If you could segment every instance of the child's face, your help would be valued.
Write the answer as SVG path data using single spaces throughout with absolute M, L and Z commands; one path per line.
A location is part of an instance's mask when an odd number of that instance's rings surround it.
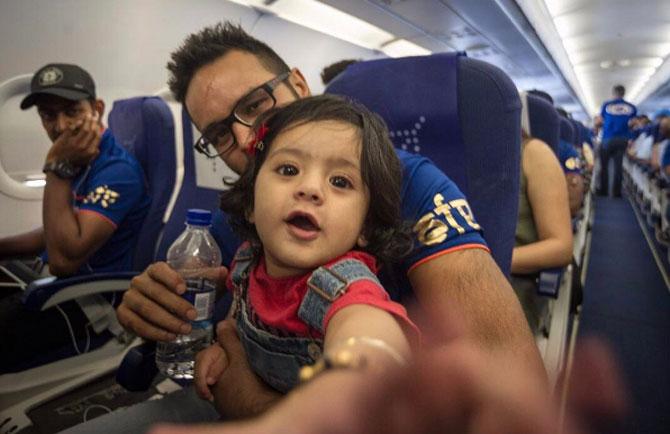
M 360 162 L 360 141 L 356 128 L 348 123 L 336 121 L 317 121 L 289 128 L 280 133 L 272 143 L 265 161 L 259 171 L 255 185 L 255 207 L 249 219 L 255 226 L 264 248 L 267 271 L 271 276 L 280 277 L 301 274 L 313 269 L 350 250 L 357 244 L 364 246 L 362 235 L 363 225 L 369 206 L 369 191 L 362 181 Z

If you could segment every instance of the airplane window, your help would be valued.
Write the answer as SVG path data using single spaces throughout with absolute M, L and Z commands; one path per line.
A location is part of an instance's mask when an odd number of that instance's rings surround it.
M 24 95 L 17 95 L 8 99 L 0 107 L 0 163 L 9 176 L 22 183 L 29 180 L 42 179 L 42 166 L 50 145 L 50 141 L 42 128 L 39 118 L 34 109 L 23 111 L 18 107 Z

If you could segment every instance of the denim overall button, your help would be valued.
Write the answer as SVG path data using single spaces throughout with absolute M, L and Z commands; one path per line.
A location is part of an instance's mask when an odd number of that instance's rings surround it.
M 320 346 L 316 343 L 313 342 L 308 344 L 307 349 L 309 355 L 312 359 L 314 361 L 318 360 L 321 356 L 321 350 Z

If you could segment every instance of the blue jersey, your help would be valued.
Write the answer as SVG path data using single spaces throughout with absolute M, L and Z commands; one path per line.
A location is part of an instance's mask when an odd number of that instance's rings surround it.
M 82 174 L 73 179 L 72 183 L 75 212 L 94 212 L 115 226 L 115 231 L 105 244 L 96 251 L 81 268 L 77 274 L 84 274 L 92 272 L 119 271 L 132 270 L 133 251 L 137 240 L 137 233 L 140 229 L 149 206 L 150 202 L 142 169 L 136 159 L 116 143 L 111 131 L 107 129 L 101 138 L 98 155 Z
M 403 167 L 403 176 L 401 194 L 401 214 L 403 219 L 411 223 L 415 236 L 415 247 L 412 253 L 393 268 L 381 270 L 380 278 L 385 288 L 396 301 L 411 293 L 411 287 L 407 278 L 409 271 L 424 262 L 448 252 L 469 248 L 479 248 L 488 249 L 468 203 L 463 194 L 455 184 L 427 158 L 401 150 L 396 151 Z M 224 265 L 229 265 L 233 255 L 240 243 L 228 226 L 225 214 L 220 212 L 214 214 L 212 232 L 223 253 Z
M 629 120 L 637 114 L 637 110 L 635 106 L 621 98 L 618 98 L 604 103 L 601 109 L 601 115 L 604 121 L 603 126 L 602 141 L 605 145 L 611 138 L 629 138 L 630 136 L 628 125 Z
M 670 166 L 670 146 L 668 146 L 670 143 L 670 139 L 666 139 L 658 145 L 663 147 L 663 151 L 661 155 L 661 169 L 662 167 L 661 173 L 664 174 L 665 172 L 665 168 L 669 166 Z
M 565 173 L 581 174 L 581 163 L 579 154 L 575 148 L 569 143 L 563 140 L 559 140 L 559 159 L 564 172 Z

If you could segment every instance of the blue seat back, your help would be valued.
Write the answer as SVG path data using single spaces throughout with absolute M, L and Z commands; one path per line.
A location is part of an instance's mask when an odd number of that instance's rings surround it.
M 560 118 L 560 139 L 568 143 L 573 144 L 575 135 L 574 128 L 570 120 L 562 116 Z
M 530 94 L 523 94 L 522 98 L 526 97 L 526 106 L 528 111 L 529 129 L 530 127 L 529 135 L 543 141 L 548 144 L 557 156 L 560 136 L 560 121 L 558 113 L 551 103 L 540 97 Z
M 582 139 L 582 134 L 581 123 L 578 121 L 574 119 L 570 119 L 571 123 L 572 123 L 574 135 L 572 144 L 577 148 L 581 148 L 583 140 Z
M 212 189 L 198 186 L 196 176 L 194 140 L 193 127 L 189 116 L 181 104 L 173 103 L 177 107 L 180 118 L 180 129 L 182 136 L 182 144 L 181 167 L 180 172 L 183 176 L 174 197 L 173 207 L 170 214 L 166 217 L 164 231 L 156 250 L 156 260 L 165 260 L 168 249 L 185 228 L 187 210 L 191 208 L 207 209 L 213 212 L 219 207 L 220 190 Z M 221 190 L 225 187 L 222 181 Z
M 152 200 L 146 218 L 140 231 L 134 258 L 134 269 L 143 271 L 154 259 L 156 243 L 163 229 L 163 219 L 175 185 L 176 173 L 175 126 L 172 113 L 167 103 L 159 97 L 136 97 L 116 101 L 109 115 L 109 125 L 118 142 L 136 157 L 140 163 L 147 179 L 148 191 Z
M 518 209 L 520 131 L 520 118 L 521 104 L 514 84 L 501 70 L 484 62 L 453 54 L 437 54 L 429 56 L 377 60 L 357 63 L 350 66 L 332 82 L 327 92 L 351 96 L 382 116 L 388 125 L 395 146 L 428 157 L 455 182 L 467 197 L 478 221 L 483 226 L 485 238 L 497 263 L 505 274 L 509 273 Z
M 109 117 L 110 126 L 120 144 L 136 156 L 145 171 L 152 200 L 151 206 L 140 233 L 134 261 L 136 269 L 142 270 L 151 263 L 160 260 L 165 260 L 167 249 L 183 230 L 187 208 L 203 208 L 212 210 L 218 206 L 218 190 L 197 187 L 196 178 L 192 123 L 180 103 L 168 102 L 157 96 L 123 99 L 115 102 Z

